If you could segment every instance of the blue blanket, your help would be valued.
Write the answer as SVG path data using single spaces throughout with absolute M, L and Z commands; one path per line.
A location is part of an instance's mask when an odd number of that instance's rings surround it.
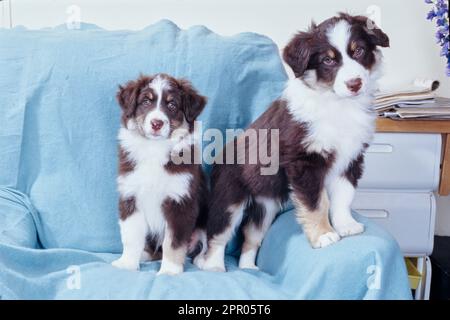
M 139 31 L 106 31 L 91 25 L 83 25 L 80 30 L 67 30 L 65 26 L 35 31 L 17 28 L 0 32 L 0 299 L 70 299 L 89 298 L 122 299 L 200 298 L 321 299 L 406 299 L 411 297 L 405 268 L 399 248 L 390 235 L 369 221 L 365 221 L 368 230 L 362 235 L 348 238 L 328 248 L 316 250 L 310 248 L 291 210 L 282 213 L 271 228 L 262 246 L 257 261 L 260 271 L 243 271 L 236 268 L 239 238 L 228 249 L 227 264 L 230 272 L 222 274 L 198 271 L 188 262 L 187 272 L 179 276 L 154 276 L 160 262 L 144 264 L 140 273 L 115 269 L 109 264 L 122 250 L 117 222 L 117 194 L 115 181 L 117 164 L 117 134 L 120 110 L 115 100 L 118 85 L 139 75 L 163 72 L 190 79 L 198 90 L 210 99 L 200 119 L 204 128 L 242 128 L 258 117 L 281 92 L 287 78 L 276 45 L 264 36 L 248 33 L 230 37 L 222 37 L 200 26 L 182 30 L 169 21 L 162 21 Z

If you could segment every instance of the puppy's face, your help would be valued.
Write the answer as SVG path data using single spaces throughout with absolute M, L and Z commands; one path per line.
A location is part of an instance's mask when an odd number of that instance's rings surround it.
M 373 22 L 362 16 L 352 16 L 345 14 L 340 14 L 340 16 L 329 19 L 317 26 L 313 24 L 309 31 L 298 33 L 284 49 L 283 57 L 286 62 L 293 70 L 296 77 L 301 78 L 312 87 L 322 88 L 333 91 L 337 95 L 341 97 L 351 97 L 363 94 L 368 91 L 373 74 L 380 59 L 380 54 L 377 47 L 389 47 L 389 40 L 387 35 L 377 28 Z
M 141 76 L 138 80 L 129 82 L 125 86 L 121 86 L 117 95 L 118 100 L 123 112 L 122 115 L 122 125 L 130 130 L 135 130 L 144 137 L 150 139 L 169 139 L 175 130 L 183 128 L 192 133 L 193 123 L 204 107 L 206 103 L 206 98 L 198 94 L 188 81 L 176 79 L 165 74 L 159 74 L 150 77 Z

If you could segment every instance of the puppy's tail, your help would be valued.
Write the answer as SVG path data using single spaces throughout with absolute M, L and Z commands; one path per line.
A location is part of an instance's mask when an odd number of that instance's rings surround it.
M 202 259 L 205 254 L 207 250 L 207 235 L 205 230 L 203 229 L 196 229 L 193 234 L 190 241 L 188 249 L 188 256 L 192 258 L 193 258 L 194 264 L 196 264 L 195 261 Z

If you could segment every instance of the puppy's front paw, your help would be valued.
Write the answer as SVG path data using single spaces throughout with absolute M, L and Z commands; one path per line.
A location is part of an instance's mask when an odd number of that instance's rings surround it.
M 207 257 L 204 262 L 202 268 L 202 269 L 206 271 L 221 272 L 225 272 L 225 266 L 224 261 L 216 258 Z
M 161 266 L 160 270 L 157 272 L 157 276 L 162 275 L 170 275 L 172 276 L 180 274 L 183 272 L 183 266 L 173 265 L 169 266 Z
M 217 266 L 204 266 L 203 269 L 204 271 L 219 272 L 226 272 L 225 267 Z
M 255 263 L 245 262 L 239 262 L 239 267 L 240 269 L 244 269 L 259 270 L 259 269 L 256 265 Z
M 202 255 L 198 255 L 198 256 L 194 258 L 193 263 L 196 266 L 200 269 L 203 269 L 205 262 L 205 257 Z
M 354 220 L 347 223 L 334 225 L 335 230 L 336 230 L 341 237 L 344 237 L 359 234 L 364 232 L 364 225 Z
M 319 237 L 313 245 L 313 248 L 323 248 L 328 246 L 339 241 L 340 240 L 340 236 L 335 232 L 327 232 Z
M 130 259 L 124 258 L 122 255 L 122 257 L 112 262 L 112 265 L 115 267 L 128 270 L 135 271 L 139 270 L 139 262 L 131 261 Z
M 151 261 L 153 260 L 152 254 L 151 256 L 147 251 L 143 251 L 140 258 L 140 262 L 144 262 Z
M 239 268 L 244 269 L 249 269 L 258 270 L 258 268 L 255 263 L 255 255 L 253 249 L 252 251 L 248 251 L 244 253 L 241 253 L 241 255 L 239 261 Z
M 156 275 L 158 276 L 163 275 L 167 275 L 174 276 L 178 274 L 182 273 L 182 271 L 175 272 L 171 270 L 159 270 Z

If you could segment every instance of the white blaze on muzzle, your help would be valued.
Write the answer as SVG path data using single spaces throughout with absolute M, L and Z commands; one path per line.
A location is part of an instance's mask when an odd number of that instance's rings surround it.
M 351 27 L 347 21 L 339 21 L 333 28 L 328 31 L 327 36 L 331 44 L 341 53 L 342 59 L 342 64 L 337 73 L 333 87 L 333 89 L 338 96 L 344 97 L 348 97 L 363 94 L 366 92 L 366 85 L 368 82 L 370 76 L 370 72 L 362 65 L 350 57 L 347 52 L 349 45 L 351 34 Z M 350 84 L 354 83 L 358 79 L 362 80 L 360 87 L 356 92 L 352 90 Z
M 170 124 L 169 119 L 158 107 L 147 114 L 144 121 L 144 131 L 145 135 L 149 138 L 167 138 L 170 133 Z M 161 122 L 161 125 L 158 123 Z
M 143 127 L 146 137 L 151 138 L 159 139 L 164 138 L 168 138 L 170 133 L 170 121 L 168 117 L 161 109 L 161 102 L 163 98 L 163 94 L 165 89 L 169 86 L 166 80 L 159 76 L 157 76 L 148 86 L 153 89 L 157 97 L 156 108 L 148 113 L 145 118 Z

